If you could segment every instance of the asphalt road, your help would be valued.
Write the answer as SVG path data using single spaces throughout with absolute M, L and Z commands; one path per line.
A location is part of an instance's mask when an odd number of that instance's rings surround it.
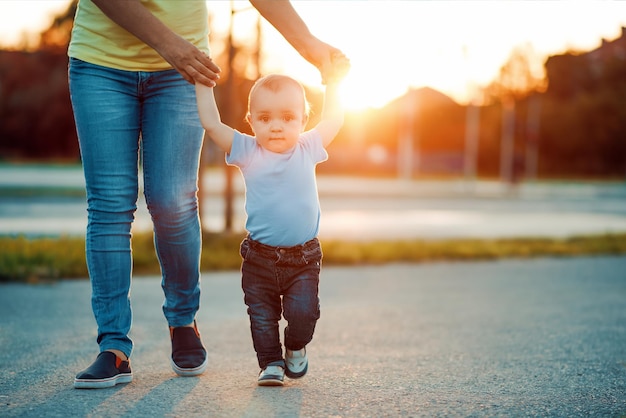
M 46 285 L 0 284 L 0 417 L 57 417 L 76 416 L 105 417 L 340 417 L 485 416 L 624 417 L 626 413 L 626 257 L 599 257 L 595 258 L 547 259 L 324 268 L 321 286 L 322 314 L 314 340 L 308 347 L 310 366 L 308 375 L 299 380 L 288 380 L 283 388 L 256 387 L 257 369 L 237 272 L 204 274 L 199 327 L 209 354 L 209 367 L 203 377 L 179 378 L 170 370 L 168 332 L 160 308 L 162 296 L 158 277 L 134 279 L 132 294 L 135 318 L 132 334 L 136 346 L 132 359 L 134 382 L 104 390 L 77 390 L 72 387 L 74 374 L 89 364 L 96 356 L 95 327 L 90 308 L 88 281 L 64 281 Z

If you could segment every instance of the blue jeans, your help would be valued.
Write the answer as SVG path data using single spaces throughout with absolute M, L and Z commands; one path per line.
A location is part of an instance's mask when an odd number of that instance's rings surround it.
M 130 287 L 132 270 L 131 249 L 131 225 L 134 219 L 139 188 L 139 161 L 143 168 L 144 195 L 154 226 L 154 242 L 162 273 L 162 286 L 165 296 L 163 311 L 169 326 L 180 326 L 192 323 L 199 307 L 201 234 L 197 202 L 198 168 L 204 132 L 198 118 L 194 86 L 188 83 L 174 70 L 151 72 L 135 72 L 118 70 L 91 64 L 72 58 L 69 65 L 69 85 L 86 184 L 88 212 L 88 223 L 86 235 L 86 257 L 92 288 L 92 307 L 97 324 L 100 350 L 117 349 L 130 356 L 133 345 L 128 335 L 131 325 Z
M 316 324 L 320 316 L 320 309 L 318 293 L 322 251 L 318 240 L 314 239 L 302 245 L 293 247 L 273 247 L 245 238 L 240 247 L 240 253 L 243 259 L 242 266 L 242 286 L 245 302 L 248 307 L 253 345 L 256 352 L 259 365 L 263 370 L 268 364 L 284 366 L 284 362 L 279 332 L 279 323 L 282 313 L 287 323 L 284 332 L 284 346 L 291 350 L 300 350 L 312 340 Z

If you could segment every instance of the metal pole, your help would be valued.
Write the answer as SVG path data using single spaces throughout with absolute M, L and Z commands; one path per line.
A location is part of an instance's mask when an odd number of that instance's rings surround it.
M 233 116 L 236 110 L 235 101 L 239 96 L 236 91 L 234 82 L 235 74 L 233 67 L 235 52 L 233 40 L 234 17 L 238 11 L 251 10 L 251 7 L 244 9 L 236 10 L 234 6 L 234 1 L 230 0 L 230 17 L 228 37 L 228 76 L 225 84 L 226 106 L 226 110 L 225 115 L 229 125 L 233 126 L 235 125 Z M 237 169 L 231 166 L 225 165 L 225 178 L 224 197 L 225 201 L 224 216 L 224 228 L 225 232 L 233 232 L 234 205 L 235 194 L 233 184 Z M 254 58 L 258 77 L 260 70 L 260 45 L 261 21 L 259 15 L 256 26 L 257 34 L 257 45 Z
M 397 167 L 398 171 L 398 177 L 402 179 L 411 179 L 414 171 L 419 169 L 419 157 L 414 155 L 415 120 L 415 116 L 417 108 L 417 99 L 414 91 L 410 90 L 406 96 L 407 102 L 402 113 L 398 149 Z
M 515 114 L 515 102 L 513 98 L 504 98 L 502 105 L 502 116 L 503 120 L 501 144 L 500 175 L 501 181 L 511 185 L 513 178 L 514 146 Z
M 529 98 L 528 108 L 527 129 L 526 154 L 526 177 L 530 180 L 536 180 L 538 172 L 538 147 L 539 135 L 541 100 L 539 95 L 534 95 Z
M 235 100 L 234 87 L 234 82 L 233 61 L 235 52 L 233 42 L 233 30 L 235 10 L 233 0 L 230 0 L 230 8 L 231 10 L 228 37 L 228 77 L 225 84 L 226 100 L 226 114 L 230 120 L 234 111 L 233 101 Z M 224 228 L 225 232 L 231 232 L 233 228 L 233 202 L 234 198 L 233 183 L 233 168 L 225 164 L 225 180 L 224 197 L 225 201 L 224 216 Z
M 467 105 L 466 118 L 465 143 L 464 168 L 465 181 L 472 182 L 476 180 L 477 172 L 477 164 L 478 144 L 480 111 L 480 107 L 472 102 Z

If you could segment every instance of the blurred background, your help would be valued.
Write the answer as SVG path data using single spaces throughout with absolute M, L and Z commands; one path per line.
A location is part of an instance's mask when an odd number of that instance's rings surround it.
M 369 224 L 383 225 L 372 236 L 429 236 L 433 225 L 446 225 L 451 229 L 438 235 L 477 235 L 486 224 L 499 225 L 494 204 L 509 210 L 500 221 L 502 234 L 542 234 L 555 218 L 522 222 L 516 230 L 505 230 L 531 211 L 563 215 L 564 203 L 584 199 L 584 212 L 596 216 L 596 231 L 626 230 L 625 211 L 626 145 L 626 4 L 615 1 L 558 2 L 486 1 L 296 1 L 292 2 L 316 36 L 342 49 L 352 61 L 352 70 L 342 87 L 348 115 L 344 127 L 329 151 L 332 157 L 318 168 L 324 216 L 322 232 L 330 235 L 363 234 Z M 76 0 L 16 1 L 0 1 L 0 233 L 82 233 L 86 216 L 78 147 L 68 92 L 66 51 L 76 6 Z M 312 124 L 316 123 L 321 103 L 321 81 L 316 69 L 306 62 L 244 1 L 209 1 L 212 56 L 224 71 L 217 93 L 223 119 L 243 132 L 250 132 L 244 120 L 247 92 L 255 79 L 270 72 L 288 73 L 304 83 L 313 108 Z M 225 168 L 223 154 L 209 141 L 205 142 L 201 188 L 203 225 L 210 230 L 243 229 L 242 185 L 237 173 Z M 595 220 L 575 218 L 561 234 L 575 233 Z M 136 227 L 148 229 L 150 224 L 141 208 Z

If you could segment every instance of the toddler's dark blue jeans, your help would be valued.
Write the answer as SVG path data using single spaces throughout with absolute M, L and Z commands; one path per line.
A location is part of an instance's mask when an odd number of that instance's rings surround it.
M 312 340 L 316 323 L 320 316 L 320 309 L 318 292 L 322 253 L 321 247 L 317 238 L 311 240 L 302 245 L 291 247 L 273 247 L 247 238 L 241 243 L 240 252 L 243 259 L 242 266 L 242 286 L 250 320 L 252 338 L 259 365 L 262 369 L 271 364 L 284 366 L 283 356 L 279 332 L 279 322 L 282 314 L 287 322 L 284 332 L 284 346 L 291 350 L 300 350 Z

